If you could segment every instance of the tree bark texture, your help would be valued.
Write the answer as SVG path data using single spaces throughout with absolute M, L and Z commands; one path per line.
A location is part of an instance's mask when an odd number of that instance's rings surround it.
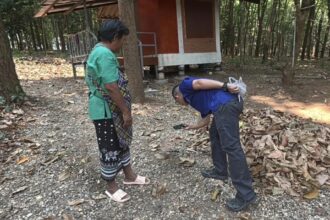
M 124 63 L 125 71 L 128 77 L 129 81 L 129 88 L 134 102 L 143 103 L 145 98 L 144 94 L 143 75 L 142 70 L 138 48 L 138 40 L 136 32 L 135 13 L 135 7 L 134 2 L 136 1 L 130 0 L 119 0 L 118 3 L 120 18 L 127 27 L 129 28 L 130 32 L 123 47 L 124 59 Z
M 6 33 L 2 22 L 0 18 L 0 96 L 2 96 L 8 102 L 12 101 L 14 97 L 19 95 L 24 94 L 24 93 L 21 87 L 16 73 L 15 66 L 13 60 L 8 38 Z

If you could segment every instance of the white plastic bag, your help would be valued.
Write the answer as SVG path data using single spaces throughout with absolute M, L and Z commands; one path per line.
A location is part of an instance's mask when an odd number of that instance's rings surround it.
M 243 81 L 241 76 L 237 81 L 237 79 L 233 77 L 229 77 L 229 84 L 231 84 L 237 86 L 239 88 L 239 92 L 238 97 L 240 102 L 241 97 L 243 99 L 247 91 L 247 87 L 245 83 Z

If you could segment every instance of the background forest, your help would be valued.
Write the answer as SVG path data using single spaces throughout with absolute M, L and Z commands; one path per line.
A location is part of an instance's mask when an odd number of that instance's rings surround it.
M 260 0 L 260 4 L 244 1 L 220 0 L 221 13 L 220 17 L 222 54 L 233 57 L 237 56 L 246 57 L 259 57 L 264 64 L 269 58 L 279 60 L 280 58 L 292 56 L 294 47 L 299 48 L 296 55 L 300 60 L 309 59 L 316 59 L 329 57 L 330 53 L 329 43 L 330 15 L 329 8 L 330 0 L 303 0 L 301 6 L 297 0 Z M 82 11 L 72 13 L 65 15 L 62 14 L 49 16 L 43 19 L 35 19 L 33 16 L 40 6 L 41 0 L 2 0 L 0 3 L 0 13 L 9 37 L 11 48 L 20 51 L 25 50 L 29 51 L 52 50 L 57 50 L 66 51 L 65 35 L 78 32 L 85 29 L 84 12 Z M 99 22 L 96 15 L 98 9 L 88 9 L 88 20 L 93 31 L 97 30 Z M 294 45 L 295 28 L 296 26 L 296 45 Z M 295 10 L 298 6 L 301 10 Z

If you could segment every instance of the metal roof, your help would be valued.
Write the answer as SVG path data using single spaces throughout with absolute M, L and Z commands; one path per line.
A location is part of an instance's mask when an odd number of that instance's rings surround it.
M 45 0 L 42 4 L 42 6 L 38 12 L 36 13 L 34 17 L 37 18 L 46 16 L 50 14 L 59 13 L 63 13 L 68 14 L 72 12 L 72 11 L 84 9 L 84 8 L 86 4 L 86 8 L 90 8 L 103 6 L 107 5 L 116 4 L 118 0 Z

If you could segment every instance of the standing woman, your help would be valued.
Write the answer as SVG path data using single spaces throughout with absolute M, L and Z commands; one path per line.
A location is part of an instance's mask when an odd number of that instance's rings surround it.
M 120 70 L 117 58 L 115 53 L 119 51 L 122 46 L 125 39 L 129 32 L 128 28 L 119 20 L 107 20 L 102 23 L 99 32 L 99 42 L 92 50 L 87 61 L 86 82 L 89 88 L 89 116 L 95 126 L 100 155 L 101 177 L 108 182 L 106 193 L 112 200 L 119 202 L 124 202 L 130 199 L 127 193 L 120 189 L 115 180 L 117 174 L 122 168 L 125 175 L 124 184 L 131 185 L 142 185 L 147 184 L 151 181 L 145 177 L 143 177 L 135 174 L 131 166 L 130 159 L 130 146 L 132 139 L 132 129 L 131 98 L 128 89 L 128 83 L 126 75 Z

